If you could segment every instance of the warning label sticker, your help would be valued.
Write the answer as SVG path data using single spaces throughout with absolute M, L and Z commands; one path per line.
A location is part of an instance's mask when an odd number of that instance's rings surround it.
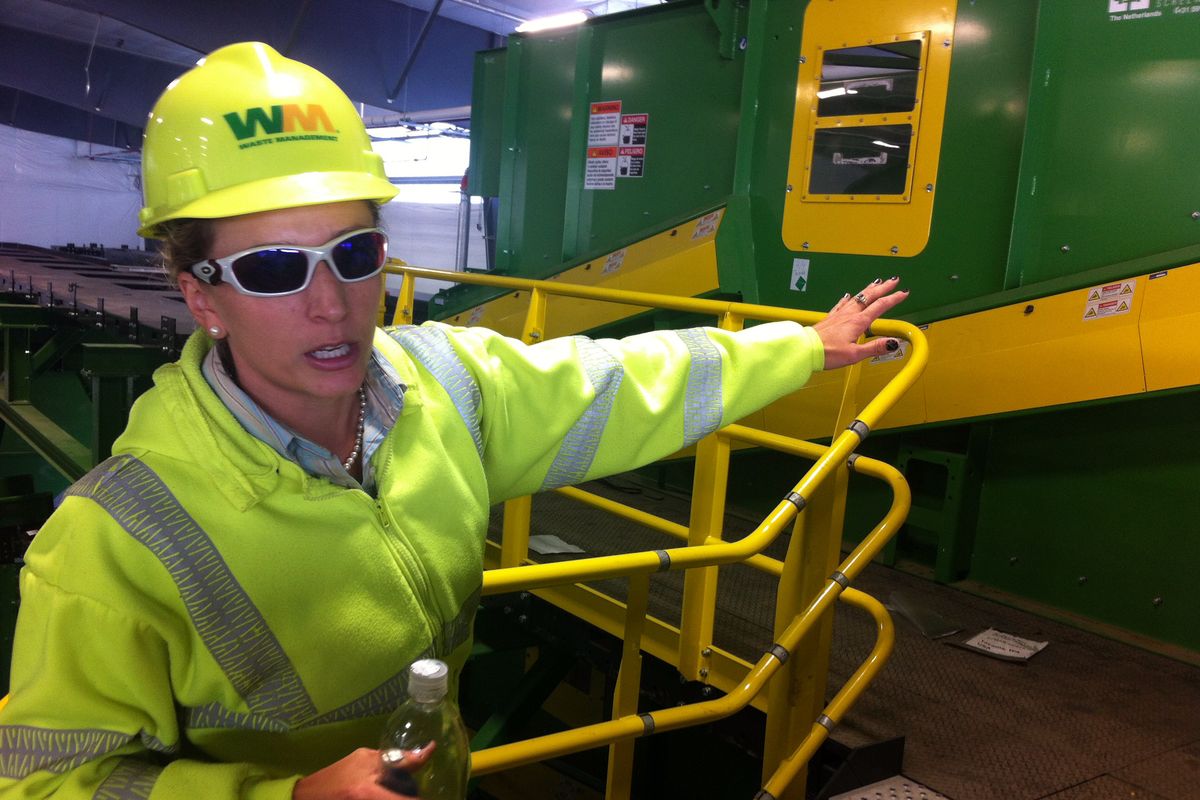
M 620 145 L 628 146 L 646 145 L 648 123 L 648 114 L 623 114 L 620 120 Z
M 644 176 L 648 122 L 649 114 L 622 114 L 622 100 L 590 103 L 584 189 L 615 190 L 617 178 L 639 178 Z
M 869 363 L 882 363 L 903 358 L 907 355 L 911 346 L 907 341 L 899 340 L 899 348 L 894 351 L 890 351 L 878 356 L 873 357 Z
M 589 147 L 587 153 L 584 185 L 584 189 L 614 189 L 617 172 L 617 147 Z
M 1087 290 L 1085 310 L 1083 316 L 1083 320 L 1088 320 L 1128 313 L 1131 309 L 1136 286 L 1136 278 L 1124 281 L 1093 287 Z
M 694 240 L 710 236 L 716 232 L 721 212 L 716 211 L 705 215 L 698 220 L 691 238 Z
M 590 148 L 594 147 L 618 145 L 621 126 L 621 101 L 591 102 L 590 109 L 587 146 Z
M 602 274 L 608 274 L 617 271 L 623 264 L 627 250 L 623 248 L 608 255 L 602 270 Z
M 805 292 L 807 289 L 810 265 L 810 259 L 794 258 L 792 264 L 792 268 L 791 281 L 789 287 L 792 291 Z
M 617 165 L 618 177 L 642 177 L 644 173 L 645 147 L 619 147 L 618 152 Z

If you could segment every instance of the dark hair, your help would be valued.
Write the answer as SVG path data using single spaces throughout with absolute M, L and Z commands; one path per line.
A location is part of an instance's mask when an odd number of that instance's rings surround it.
M 177 284 L 179 274 L 198 262 L 209 257 L 212 243 L 214 238 L 213 220 L 189 218 L 170 220 L 161 224 L 162 241 L 159 250 L 162 266 L 169 280 L 173 285 Z
M 159 251 L 163 268 L 171 284 L 177 284 L 178 274 L 210 256 L 211 247 L 214 239 L 213 219 L 185 218 L 166 221 L 161 224 L 162 240 Z M 381 222 L 381 210 L 379 204 L 365 200 L 372 214 L 372 225 L 378 227 Z

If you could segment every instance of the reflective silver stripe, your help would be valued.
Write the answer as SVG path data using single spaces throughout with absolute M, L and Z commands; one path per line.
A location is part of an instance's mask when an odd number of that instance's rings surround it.
M 68 490 L 68 494 L 93 499 L 134 538 L 156 555 L 173 578 L 198 634 L 251 711 L 292 725 L 315 716 L 315 707 L 295 669 L 262 616 L 237 581 L 209 537 L 188 514 L 157 475 L 132 456 L 118 456 L 101 463 Z
M 470 638 L 473 628 L 473 623 L 481 595 L 481 585 L 463 602 L 454 617 L 444 623 L 441 630 L 435 638 L 433 643 L 434 653 L 432 657 L 444 660 L 460 646 Z
M 216 703 L 188 709 L 186 727 L 193 729 L 207 729 L 220 728 L 280 732 L 295 728 L 305 728 L 323 724 L 365 718 L 390 713 L 407 697 L 407 667 L 360 697 L 338 708 L 295 726 L 290 727 L 266 716 L 231 711 Z M 445 658 L 469 639 L 481 592 L 478 588 L 463 604 L 454 618 L 446 622 L 435 641 L 416 658 Z
M 148 750 L 169 755 L 176 755 L 180 749 L 178 741 L 170 746 L 143 730 L 139 734 L 139 738 L 142 745 Z
M 678 337 L 684 342 L 691 356 L 691 361 L 688 374 L 684 408 L 684 447 L 690 446 L 719 427 L 723 412 L 722 391 L 722 361 L 718 349 L 703 329 L 695 328 L 677 331 Z
M 0 725 L 0 777 L 21 779 L 40 770 L 58 774 L 66 773 L 87 762 L 108 754 L 126 745 L 136 737 L 132 735 L 108 730 L 90 729 L 57 730 L 21 725 Z
M 213 543 L 185 511 L 154 472 L 132 456 L 118 456 L 100 464 L 69 489 L 68 494 L 92 499 L 103 507 L 128 533 L 157 555 L 173 577 L 198 633 L 251 711 L 233 711 L 215 703 L 188 709 L 188 728 L 226 728 L 279 732 L 331 722 L 372 716 L 392 710 L 404 697 L 405 673 L 401 672 L 347 705 L 318 716 L 297 672 L 261 615 L 233 577 Z M 446 657 L 469 639 L 481 592 L 478 588 L 442 628 L 424 656 Z M 175 750 L 144 734 L 141 739 L 148 748 L 169 754 Z
M 145 800 L 149 798 L 162 767 L 134 758 L 122 758 L 116 767 L 97 789 L 93 796 L 93 800 Z
M 450 343 L 446 333 L 439 328 L 428 327 L 406 326 L 388 330 L 389 335 L 396 341 L 427 370 L 428 370 L 447 393 L 464 421 L 474 441 L 477 450 L 482 456 L 483 446 L 480 419 L 481 395 L 478 385 Z
M 561 447 L 549 469 L 541 487 L 544 490 L 577 484 L 584 479 L 593 461 L 610 414 L 613 403 L 624 376 L 623 366 L 616 358 L 601 346 L 586 337 L 578 336 L 573 338 L 585 371 L 594 391 L 594 399 L 564 438 Z
M 218 703 L 214 702 L 187 709 L 185 725 L 188 729 L 231 729 L 281 733 L 290 730 L 289 726 L 275 718 L 263 715 L 230 710 Z

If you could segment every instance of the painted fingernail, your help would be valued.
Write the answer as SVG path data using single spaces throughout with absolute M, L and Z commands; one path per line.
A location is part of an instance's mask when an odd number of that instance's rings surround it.
M 886 343 L 886 348 L 889 352 L 893 352 L 899 349 L 900 344 L 898 340 L 893 339 L 889 339 Z
M 878 278 L 874 279 L 873 284 L 880 284 L 884 281 L 883 280 L 882 278 Z
M 899 276 L 893 276 L 889 278 L 889 281 L 894 281 L 899 280 Z
M 377 783 L 394 793 L 405 796 L 416 797 L 420 791 L 419 787 L 411 774 L 402 768 L 385 768 Z
M 851 294 L 848 292 L 843 295 L 842 300 L 846 300 L 846 299 L 850 298 Z

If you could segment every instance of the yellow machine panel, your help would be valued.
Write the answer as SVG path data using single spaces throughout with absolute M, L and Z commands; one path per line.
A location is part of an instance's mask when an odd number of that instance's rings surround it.
M 898 3 L 893 0 L 828 0 L 809 4 L 805 13 L 782 229 L 783 243 L 795 251 L 911 256 L 921 253 L 928 240 L 934 198 L 957 4 L 943 0 Z M 895 103 L 896 96 L 908 97 L 908 105 Z
M 554 276 L 551 280 L 577 285 L 685 296 L 700 296 L 718 290 L 715 238 L 725 210 L 719 209 Z M 546 336 L 552 338 L 591 329 L 639 313 L 645 309 L 634 306 L 557 298 L 547 307 Z M 453 325 L 482 325 L 511 336 L 520 336 L 529 302 L 528 293 L 516 291 L 447 319 Z
M 1200 352 L 1181 331 L 1200 325 L 1200 263 L 1189 266 L 1126 279 L 933 323 L 925 329 L 932 355 L 924 375 L 881 421 L 882 428 L 890 428 L 984 416 L 1190 386 L 1200 383 Z M 842 385 L 835 376 L 816 375 L 804 389 L 768 407 L 763 413 L 767 430 L 806 439 L 830 436 Z M 856 395 L 859 407 L 893 376 L 903 360 L 875 361 L 864 364 Z
M 1145 282 L 1145 294 L 1141 309 L 1141 328 L 1146 387 L 1148 391 L 1200 384 L 1200 352 L 1190 332 L 1200 329 L 1200 263 L 1183 268 L 1151 274 Z

